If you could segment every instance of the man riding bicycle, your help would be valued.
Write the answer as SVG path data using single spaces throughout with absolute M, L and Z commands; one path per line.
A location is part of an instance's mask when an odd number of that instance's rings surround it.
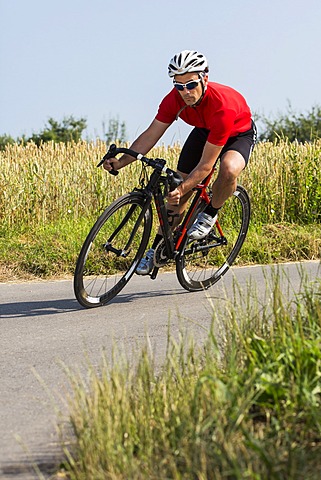
M 168 74 L 173 80 L 174 87 L 165 98 L 161 101 L 157 115 L 150 125 L 133 143 L 130 148 L 146 155 L 159 140 L 171 124 L 179 118 L 194 127 L 183 146 L 178 162 L 177 170 L 183 178 L 183 183 L 173 191 L 169 193 L 167 198 L 172 219 L 181 218 L 193 189 L 200 182 L 210 173 L 216 161 L 220 159 L 219 171 L 212 188 L 212 202 L 198 217 L 187 233 L 190 240 L 202 239 L 208 234 L 216 221 L 219 210 L 236 189 L 238 177 L 247 164 L 256 140 L 256 129 L 252 118 L 250 109 L 242 95 L 230 87 L 209 81 L 208 76 L 209 69 L 206 57 L 197 51 L 184 50 L 173 57 L 168 65 Z M 152 246 L 141 261 L 136 270 L 136 274 L 147 275 L 153 270 L 154 250 L 162 237 L 160 231 L 156 236 Z M 104 162 L 104 168 L 119 170 L 135 160 L 127 154 L 118 159 L 112 158 Z

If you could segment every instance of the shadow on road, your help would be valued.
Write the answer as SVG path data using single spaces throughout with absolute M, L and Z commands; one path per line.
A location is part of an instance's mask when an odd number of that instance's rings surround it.
M 0 318 L 5 318 L 28 317 L 50 315 L 60 313 L 71 313 L 69 312 L 80 310 L 81 308 L 75 299 L 67 299 L 61 300 L 26 301 L 28 302 L 18 302 L 2 304 L 0 308 Z
M 0 478 L 3 478 L 7 480 L 13 479 L 30 480 L 39 480 L 39 478 L 50 478 L 54 479 L 59 477 L 53 475 L 58 472 L 61 461 L 63 456 L 61 453 L 60 457 L 53 455 L 47 459 L 48 458 L 41 459 L 40 461 L 36 460 L 27 460 L 24 462 L 17 462 L 13 464 L 8 463 L 2 466 L 0 470 Z
M 71 298 L 67 299 L 45 300 L 15 302 L 2 304 L 0 307 L 0 318 L 9 318 L 30 317 L 52 315 L 57 314 L 68 313 L 76 311 L 85 310 L 84 308 L 80 306 L 76 299 Z M 152 291 L 148 290 L 139 292 L 118 294 L 109 304 L 102 308 L 108 308 L 108 305 L 117 304 L 126 304 L 142 298 L 154 298 L 162 296 L 163 297 L 174 295 L 189 294 L 189 292 L 182 290 L 172 290 Z

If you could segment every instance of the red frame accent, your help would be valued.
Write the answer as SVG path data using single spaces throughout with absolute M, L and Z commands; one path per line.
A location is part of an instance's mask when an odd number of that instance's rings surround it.
M 203 200 L 208 204 L 210 203 L 210 198 L 206 192 L 206 188 L 209 184 L 211 180 L 213 174 L 216 169 L 214 166 L 210 174 L 206 178 L 204 183 L 200 184 L 199 184 L 194 188 L 197 190 L 201 190 L 200 196 L 199 198 Z M 177 251 L 180 246 L 187 230 L 186 225 L 188 224 L 191 217 L 194 212 L 194 208 L 190 213 L 190 214 L 186 219 L 180 235 L 176 243 L 175 248 Z M 223 232 L 219 224 L 216 221 L 216 225 L 218 229 L 221 236 L 223 236 Z

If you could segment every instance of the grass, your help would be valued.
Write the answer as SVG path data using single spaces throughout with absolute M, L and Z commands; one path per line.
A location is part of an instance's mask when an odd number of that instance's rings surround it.
M 281 293 L 282 278 L 276 273 L 267 296 L 261 304 L 251 287 L 246 295 L 234 285 L 234 294 L 225 299 L 224 315 L 214 314 L 212 328 L 203 346 L 197 345 L 183 330 L 180 338 L 176 341 L 169 335 L 167 352 L 160 368 L 155 368 L 156 361 L 147 342 L 134 365 L 124 357 L 115 354 L 113 362 L 104 357 L 99 369 L 90 367 L 86 379 L 68 370 L 68 376 L 72 391 L 69 401 L 71 433 L 66 436 L 66 459 L 60 474 L 72 480 L 171 479 L 230 479 L 272 479 L 318 479 L 321 466 L 321 307 L 321 285 L 307 286 L 303 279 L 301 295 L 290 302 Z
M 84 239 L 87 235 L 88 225 L 87 221 L 77 221 L 65 219 L 53 224 L 39 225 L 36 230 L 23 227 L 19 229 L 7 231 L 3 237 L 0 236 L 0 249 L 3 261 L 0 264 L 0 281 L 17 280 L 25 279 L 32 280 L 38 278 L 59 278 L 70 277 L 73 273 L 77 256 L 79 252 Z
M 137 185 L 141 169 L 139 161 L 128 167 L 116 178 L 110 176 L 102 169 L 97 169 L 96 165 L 105 152 L 105 144 L 100 141 L 93 143 L 84 142 L 64 144 L 45 143 L 39 147 L 32 143 L 8 146 L 4 152 L 0 152 L 1 167 L 0 178 L 2 188 L 0 192 L 0 219 L 8 228 L 23 224 L 36 226 L 40 223 L 47 223 L 70 217 L 77 219 L 82 217 L 95 216 L 113 200 Z M 256 146 L 248 167 L 242 176 L 241 181 L 250 193 L 254 205 L 253 218 L 255 223 L 267 224 L 288 222 L 299 224 L 314 223 L 321 220 L 321 174 L 319 166 L 321 151 L 321 139 L 310 143 L 301 144 L 284 141 L 277 143 L 261 143 Z M 172 147 L 160 147 L 153 149 L 150 155 L 166 158 L 170 166 L 175 168 L 181 147 L 176 145 Z
M 230 479 L 281 479 L 318 479 L 321 466 L 321 396 L 321 315 L 320 286 L 303 288 L 301 295 L 290 304 L 281 294 L 280 279 L 276 277 L 269 296 L 262 303 L 239 291 L 236 285 L 226 301 L 224 315 L 213 314 L 213 326 L 202 348 L 184 333 L 178 341 L 169 336 L 166 356 L 159 369 L 147 345 L 141 352 L 135 365 L 115 354 L 114 363 L 104 358 L 99 369 L 90 367 L 87 378 L 68 373 L 73 394 L 70 398 L 70 424 L 73 435 L 64 434 L 66 459 L 59 475 L 73 480 L 170 479 Z M 45 144 L 38 148 L 33 144 L 9 146 L 0 156 L 0 281 L 28 278 L 71 276 L 82 243 L 93 221 L 112 200 L 137 185 L 140 174 L 139 163 L 132 164 L 115 179 L 95 167 L 105 150 L 104 143 L 82 143 L 65 145 Z M 312 143 L 300 144 L 285 142 L 259 144 L 241 180 L 252 198 L 251 228 L 236 264 L 264 263 L 321 258 L 321 172 L 320 167 L 321 139 Z M 156 148 L 151 155 L 168 158 L 170 166 L 175 167 L 180 147 Z
M 91 224 L 91 219 L 65 219 L 53 224 L 41 225 L 36 230 L 25 228 L 18 230 L 8 230 L 0 239 L 0 250 L 1 254 L 0 267 L 0 282 L 12 281 L 24 279 L 32 280 L 38 278 L 67 278 L 73 275 L 77 257 Z M 247 238 L 234 264 L 239 265 L 278 263 L 290 261 L 296 261 L 315 260 L 321 258 L 321 224 L 301 226 L 290 224 L 272 224 L 260 226 L 251 225 Z
M 1 169 L 0 176 L 0 281 L 30 278 L 48 278 L 72 274 L 79 250 L 90 227 L 101 212 L 114 199 L 138 185 L 141 171 L 138 161 L 128 167 L 116 178 L 95 167 L 105 151 L 105 143 L 98 141 L 94 143 L 83 142 L 64 144 L 47 143 L 38 147 L 32 143 L 8 146 L 4 152 L 0 152 Z M 266 263 L 274 261 L 302 260 L 320 258 L 321 172 L 319 165 L 321 150 L 321 139 L 311 143 L 302 144 L 285 142 L 258 144 L 248 167 L 242 175 L 241 181 L 248 191 L 252 200 L 251 230 L 237 263 Z M 177 145 L 172 147 L 158 147 L 151 152 L 151 156 L 165 157 L 174 169 L 181 148 Z

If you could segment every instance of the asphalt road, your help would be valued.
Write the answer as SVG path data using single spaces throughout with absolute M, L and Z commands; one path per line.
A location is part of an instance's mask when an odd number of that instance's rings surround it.
M 0 478 L 4 480 L 40 478 L 33 471 L 31 464 L 36 462 L 44 478 L 49 478 L 52 467 L 61 456 L 56 426 L 63 418 L 57 413 L 68 414 L 65 402 L 68 384 L 63 365 L 85 371 L 88 358 L 93 365 L 99 365 L 103 353 L 109 355 L 114 344 L 134 358 L 139 346 L 145 344 L 147 334 L 159 364 L 165 353 L 169 324 L 171 333 L 175 337 L 184 328 L 199 341 L 205 338 L 212 318 L 213 309 L 220 309 L 232 300 L 234 280 L 244 293 L 257 291 L 262 303 L 267 301 L 266 291 L 271 277 L 271 267 L 232 268 L 219 283 L 206 292 L 190 293 L 182 289 L 174 275 L 168 273 L 160 274 L 156 280 L 135 276 L 113 302 L 104 307 L 87 310 L 80 307 L 74 298 L 71 281 L 12 283 L 0 284 L 0 323 L 1 327 L 0 348 L 1 353 L 0 376 Z M 303 274 L 308 282 L 319 281 L 321 276 L 320 262 L 308 262 L 301 264 L 286 264 L 281 267 L 281 282 L 286 293 L 291 295 L 300 290 Z

